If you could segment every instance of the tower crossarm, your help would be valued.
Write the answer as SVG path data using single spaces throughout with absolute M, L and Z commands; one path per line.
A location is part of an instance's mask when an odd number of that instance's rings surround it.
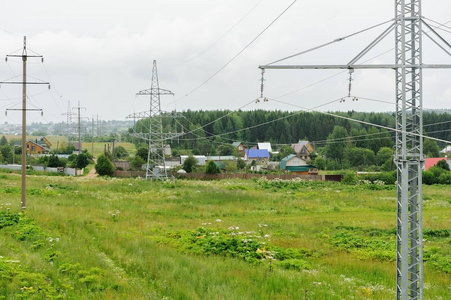
M 404 66 L 397 64 L 379 64 L 359 65 L 352 65 L 262 65 L 258 67 L 261 69 L 277 69 L 281 70 L 300 69 L 392 69 L 396 70 Z M 451 64 L 417 64 L 413 65 L 405 65 L 406 68 L 427 69 L 451 69 Z
M 137 93 L 136 95 L 140 96 L 147 95 L 159 94 L 160 95 L 174 95 L 174 93 L 168 90 L 158 88 L 158 89 L 151 88 L 151 89 L 142 90 Z

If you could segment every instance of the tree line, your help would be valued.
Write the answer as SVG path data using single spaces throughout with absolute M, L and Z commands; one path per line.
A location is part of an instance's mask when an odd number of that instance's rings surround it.
M 381 147 L 392 147 L 395 136 L 394 132 L 372 126 L 369 123 L 391 128 L 395 128 L 395 113 L 358 112 L 354 111 L 342 112 L 336 112 L 332 114 L 362 121 L 369 124 L 360 123 L 316 112 L 298 112 L 258 110 L 246 111 L 233 111 L 226 110 L 200 111 L 187 110 L 176 118 L 170 113 L 163 115 L 163 133 L 185 133 L 168 141 L 173 149 L 190 149 L 200 154 L 217 154 L 219 145 L 228 144 L 238 140 L 248 147 L 254 146 L 259 142 L 270 142 L 277 148 L 303 140 L 307 140 L 314 144 L 316 148 L 325 147 L 327 142 L 334 143 L 337 149 L 344 146 L 339 140 L 351 137 L 352 147 L 370 149 L 376 154 Z M 451 133 L 450 129 L 451 119 L 451 114 L 428 111 L 423 113 L 424 132 L 436 138 L 447 140 L 451 140 Z M 144 119 L 137 122 L 134 128 L 130 128 L 129 132 L 147 133 L 149 129 L 149 119 Z M 340 160 L 344 159 L 342 153 L 335 154 L 329 153 L 329 157 Z M 442 143 L 433 143 L 434 151 L 446 145 Z M 139 139 L 134 139 L 134 143 L 139 143 Z M 343 128 L 336 132 L 337 126 Z M 427 152 L 430 145 L 425 145 Z M 132 141 L 132 137 L 128 137 L 128 141 Z

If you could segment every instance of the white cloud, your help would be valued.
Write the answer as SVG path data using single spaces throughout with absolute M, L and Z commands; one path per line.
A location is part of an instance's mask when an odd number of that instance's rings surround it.
M 153 59 L 157 60 L 161 87 L 174 91 L 178 100 L 210 77 L 267 26 L 291 1 L 264 1 L 238 26 L 219 42 L 195 59 L 190 60 L 220 37 L 259 1 L 208 1 L 204 0 L 182 1 L 105 1 L 62 1 L 52 0 L 44 3 L 17 1 L 4 3 L 0 15 L 0 56 L 21 48 L 23 34 L 27 34 L 30 47 L 45 56 L 45 66 L 58 93 L 73 104 L 80 100 L 82 105 L 88 108 L 87 115 L 100 114 L 105 119 L 122 119 L 134 110 L 146 110 L 148 105 L 146 99 L 135 99 L 135 92 L 149 87 Z M 393 0 L 373 1 L 331 1 L 321 2 L 310 0 L 298 2 L 276 23 L 232 63 L 214 78 L 189 96 L 177 101 L 177 109 L 236 109 L 260 95 L 258 64 L 263 64 L 335 39 L 369 26 L 385 21 L 393 17 Z M 339 71 L 273 71 L 267 70 L 265 90 L 269 97 L 277 97 L 322 80 Z M 287 61 L 289 63 L 346 63 L 385 27 L 375 30 L 305 56 Z M 286 102 L 309 107 L 342 97 L 347 94 L 347 73 L 281 99 Z M 386 100 L 394 97 L 394 77 L 391 71 L 359 71 L 354 74 L 353 91 L 363 97 Z M 425 78 L 425 107 L 449 107 L 449 71 L 427 71 Z M 34 99 L 37 105 L 50 112 L 48 118 L 56 121 L 64 119 L 65 102 L 45 94 Z M 423 1 L 423 15 L 441 22 L 448 21 L 445 13 L 451 9 L 450 1 L 440 0 L 433 3 Z M 364 101 L 352 104 L 337 104 L 326 106 L 323 110 L 390 110 L 389 106 Z M 0 79 L 12 77 L 11 68 L 20 75 L 20 62 L 0 63 Z M 296 109 L 279 103 L 262 103 L 251 108 L 273 109 Z M 41 66 L 30 64 L 29 71 L 33 76 L 49 81 Z M 389 39 L 387 43 L 372 52 L 368 57 L 374 56 L 390 48 L 393 39 Z M 162 102 L 163 109 L 174 110 L 173 98 L 163 97 Z M 10 98 L 16 91 L 9 87 L 1 87 Z M 392 52 L 377 59 L 393 59 Z M 439 60 L 439 52 L 433 52 L 433 58 Z M 442 32 L 450 40 L 450 33 Z

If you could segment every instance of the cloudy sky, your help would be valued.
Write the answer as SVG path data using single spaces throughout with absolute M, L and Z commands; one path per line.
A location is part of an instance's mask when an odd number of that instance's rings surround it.
M 30 86 L 28 91 L 30 107 L 44 109 L 44 117 L 29 111 L 29 122 L 64 121 L 69 100 L 74 107 L 80 101 L 81 106 L 86 108 L 85 116 L 99 115 L 104 120 L 118 119 L 123 121 L 128 114 L 149 109 L 149 98 L 135 96 L 136 92 L 150 87 L 153 60 L 157 59 L 160 87 L 174 92 L 175 96 L 162 96 L 162 110 L 213 109 L 270 109 L 293 110 L 316 107 L 348 95 L 348 74 L 335 70 L 299 70 L 293 71 L 267 70 L 265 76 L 265 96 L 278 101 L 254 103 L 253 100 L 260 96 L 260 72 L 257 65 L 262 65 L 363 29 L 392 19 L 394 14 L 394 0 L 352 0 L 331 1 L 299 0 L 253 43 L 212 79 L 201 85 L 225 65 L 263 31 L 294 0 L 225 0 L 131 0 L 127 1 L 107 0 L 63 0 L 31 1 L 17 0 L 2 3 L 0 14 L 0 57 L 20 51 L 25 34 L 31 50 L 44 56 L 44 64 L 30 58 L 28 66 L 29 80 L 51 81 L 51 91 L 44 86 Z M 393 111 L 394 107 L 394 72 L 387 70 L 355 71 L 351 94 L 361 97 L 391 102 L 387 103 L 367 100 L 336 102 L 323 106 L 322 110 Z M 389 25 L 388 24 L 307 55 L 287 60 L 286 64 L 345 64 Z M 424 70 L 424 108 L 450 108 L 451 88 L 449 70 Z M 446 0 L 423 1 L 423 16 L 441 23 L 450 22 L 438 32 L 451 42 L 451 0 Z M 394 63 L 393 36 L 389 37 L 362 60 L 368 63 Z M 2 84 L 0 90 L 0 110 L 21 107 L 20 87 Z M 2 58 L 0 65 L 0 80 L 21 80 L 21 61 L 12 58 L 5 62 Z M 424 63 L 451 63 L 451 58 L 425 38 L 424 51 Z M 1 112 L 0 122 L 20 123 L 19 112 L 8 112 L 7 117 Z

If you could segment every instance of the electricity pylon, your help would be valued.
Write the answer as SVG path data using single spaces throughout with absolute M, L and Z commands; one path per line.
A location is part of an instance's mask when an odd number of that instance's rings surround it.
M 137 96 L 150 96 L 150 109 L 148 112 L 136 113 L 128 116 L 128 117 L 139 118 L 149 118 L 149 132 L 140 134 L 132 134 L 136 137 L 146 140 L 148 143 L 148 154 L 146 166 L 146 179 L 152 178 L 153 179 L 167 178 L 167 172 L 165 160 L 164 147 L 165 146 L 164 142 L 175 135 L 171 134 L 163 133 L 162 120 L 162 114 L 160 100 L 160 95 L 174 95 L 171 91 L 159 88 L 158 74 L 156 61 L 154 59 L 153 66 L 151 88 L 146 90 L 138 91 Z
M 396 77 L 396 151 L 394 159 L 397 169 L 397 295 L 397 299 L 423 299 L 423 253 L 422 230 L 422 169 L 424 162 L 422 134 L 423 130 L 422 103 L 423 99 L 422 82 L 422 70 L 429 68 L 451 68 L 451 65 L 435 64 L 423 64 L 422 57 L 422 39 L 423 35 L 429 38 L 450 56 L 451 54 L 445 48 L 451 48 L 451 45 L 426 23 L 421 14 L 421 0 L 395 0 L 395 18 L 392 24 L 352 60 L 347 65 L 263 65 L 259 67 L 263 70 L 268 69 L 347 69 L 351 72 L 355 69 L 395 69 Z M 395 64 L 377 65 L 371 65 L 357 64 L 358 61 L 394 30 L 396 39 L 395 52 Z M 423 30 L 423 25 L 427 27 L 429 33 Z

